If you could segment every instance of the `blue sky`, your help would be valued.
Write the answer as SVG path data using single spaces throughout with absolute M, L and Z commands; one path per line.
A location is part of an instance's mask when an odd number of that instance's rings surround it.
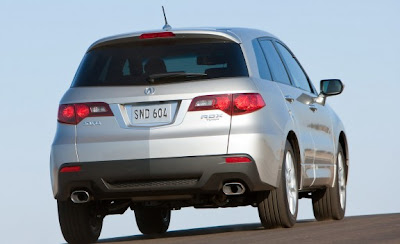
M 69 85 L 85 51 L 91 43 L 102 37 L 127 32 L 161 28 L 164 24 L 160 5 L 166 6 L 169 23 L 174 27 L 231 26 L 258 28 L 272 33 L 282 39 L 296 55 L 317 87 L 322 78 L 340 78 L 347 85 L 342 95 L 327 100 L 341 117 L 347 129 L 350 146 L 350 171 L 347 216 L 357 215 L 400 212 L 398 181 L 400 162 L 398 155 L 399 121 L 397 91 L 400 87 L 399 73 L 400 69 L 400 2 L 387 0 L 375 1 L 325 1 L 297 0 L 277 1 L 208 1 L 97 1 L 37 1 L 1 0 L 0 5 L 0 79 L 1 83 L 0 98 L 3 111 L 0 122 L 0 133 L 2 140 L 0 151 L 2 158 L 0 183 L 3 189 L 0 202 L 2 216 L 0 220 L 0 234 L 3 243 L 62 243 L 63 239 L 58 224 L 56 204 L 51 192 L 49 172 L 49 153 L 56 126 L 56 116 L 59 100 Z M 210 210 L 196 210 L 189 208 L 173 212 L 170 230 L 242 223 L 255 223 L 259 222 L 256 208 L 241 208 Z M 130 211 L 123 215 L 106 217 L 101 238 L 139 234 L 133 215 Z M 313 218 L 310 200 L 300 200 L 299 219 Z

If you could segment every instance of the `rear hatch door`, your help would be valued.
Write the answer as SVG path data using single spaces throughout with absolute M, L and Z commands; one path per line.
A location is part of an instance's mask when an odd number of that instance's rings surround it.
M 242 92 L 253 92 L 255 88 L 249 77 L 240 44 L 219 36 L 186 34 L 147 40 L 143 40 L 138 37 L 117 42 L 104 43 L 88 51 L 84 58 L 71 87 L 63 99 L 62 103 L 79 103 L 102 102 L 109 104 L 114 116 L 86 117 L 76 127 L 76 142 L 79 161 L 99 161 L 192 156 L 225 154 L 227 150 L 231 118 L 228 111 L 221 109 L 208 109 L 218 103 L 225 101 L 218 95 Z M 191 107 L 192 100 L 197 97 L 201 98 L 194 101 L 201 109 Z

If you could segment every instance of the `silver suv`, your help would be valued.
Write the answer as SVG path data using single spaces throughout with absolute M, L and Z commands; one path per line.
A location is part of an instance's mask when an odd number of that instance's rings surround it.
M 197 208 L 232 207 L 250 205 L 258 208 L 260 218 L 264 228 L 291 227 L 296 223 L 299 198 L 311 198 L 316 220 L 342 219 L 345 213 L 347 176 L 349 155 L 345 130 L 339 118 L 325 102 L 327 96 L 341 94 L 344 85 L 337 79 L 322 80 L 320 93 L 316 90 L 295 56 L 282 41 L 267 32 L 242 28 L 209 28 L 133 33 L 103 38 L 89 47 L 70 87 L 61 100 L 58 113 L 58 126 L 51 152 L 51 170 L 52 188 L 58 203 L 59 221 L 64 238 L 71 243 L 87 243 L 96 241 L 100 234 L 104 216 L 112 214 L 122 214 L 129 208 L 134 210 L 138 227 L 143 234 L 163 233 L 167 231 L 172 210 L 193 206 Z

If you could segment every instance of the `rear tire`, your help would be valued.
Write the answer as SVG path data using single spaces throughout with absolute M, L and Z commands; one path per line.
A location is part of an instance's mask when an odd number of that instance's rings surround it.
M 62 233 L 65 239 L 68 243 L 75 244 L 93 243 L 97 241 L 100 235 L 102 227 L 103 221 L 103 216 L 97 214 L 95 204 L 89 203 L 76 204 L 69 200 L 65 201 L 58 201 L 58 209 L 59 221 Z
M 161 234 L 166 232 L 169 226 L 171 215 L 171 210 L 166 208 L 142 208 L 134 209 L 137 225 L 140 231 L 144 234 Z
M 287 141 L 285 147 L 281 178 L 279 187 L 268 192 L 259 193 L 258 209 L 259 215 L 262 225 L 266 228 L 270 228 L 283 227 L 290 228 L 296 223 L 298 208 L 298 191 L 296 162 L 293 150 L 291 144 Z
M 334 187 L 329 187 L 315 191 L 312 195 L 313 210 L 315 218 L 319 221 L 330 219 L 339 220 L 344 218 L 345 211 L 346 205 L 346 172 L 345 159 L 344 155 L 343 150 L 340 144 L 339 144 L 337 160 L 336 165 L 336 175 L 334 185 Z

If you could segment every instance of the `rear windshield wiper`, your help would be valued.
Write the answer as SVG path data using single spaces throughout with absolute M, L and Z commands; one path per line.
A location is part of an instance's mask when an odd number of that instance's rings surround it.
M 186 80 L 197 79 L 203 77 L 207 77 L 207 74 L 201 73 L 195 73 L 175 72 L 170 72 L 168 73 L 162 73 L 149 75 L 148 80 L 149 82 L 154 83 L 157 81 L 162 81 L 169 80 L 172 82 L 176 80 L 177 79 L 182 79 Z

